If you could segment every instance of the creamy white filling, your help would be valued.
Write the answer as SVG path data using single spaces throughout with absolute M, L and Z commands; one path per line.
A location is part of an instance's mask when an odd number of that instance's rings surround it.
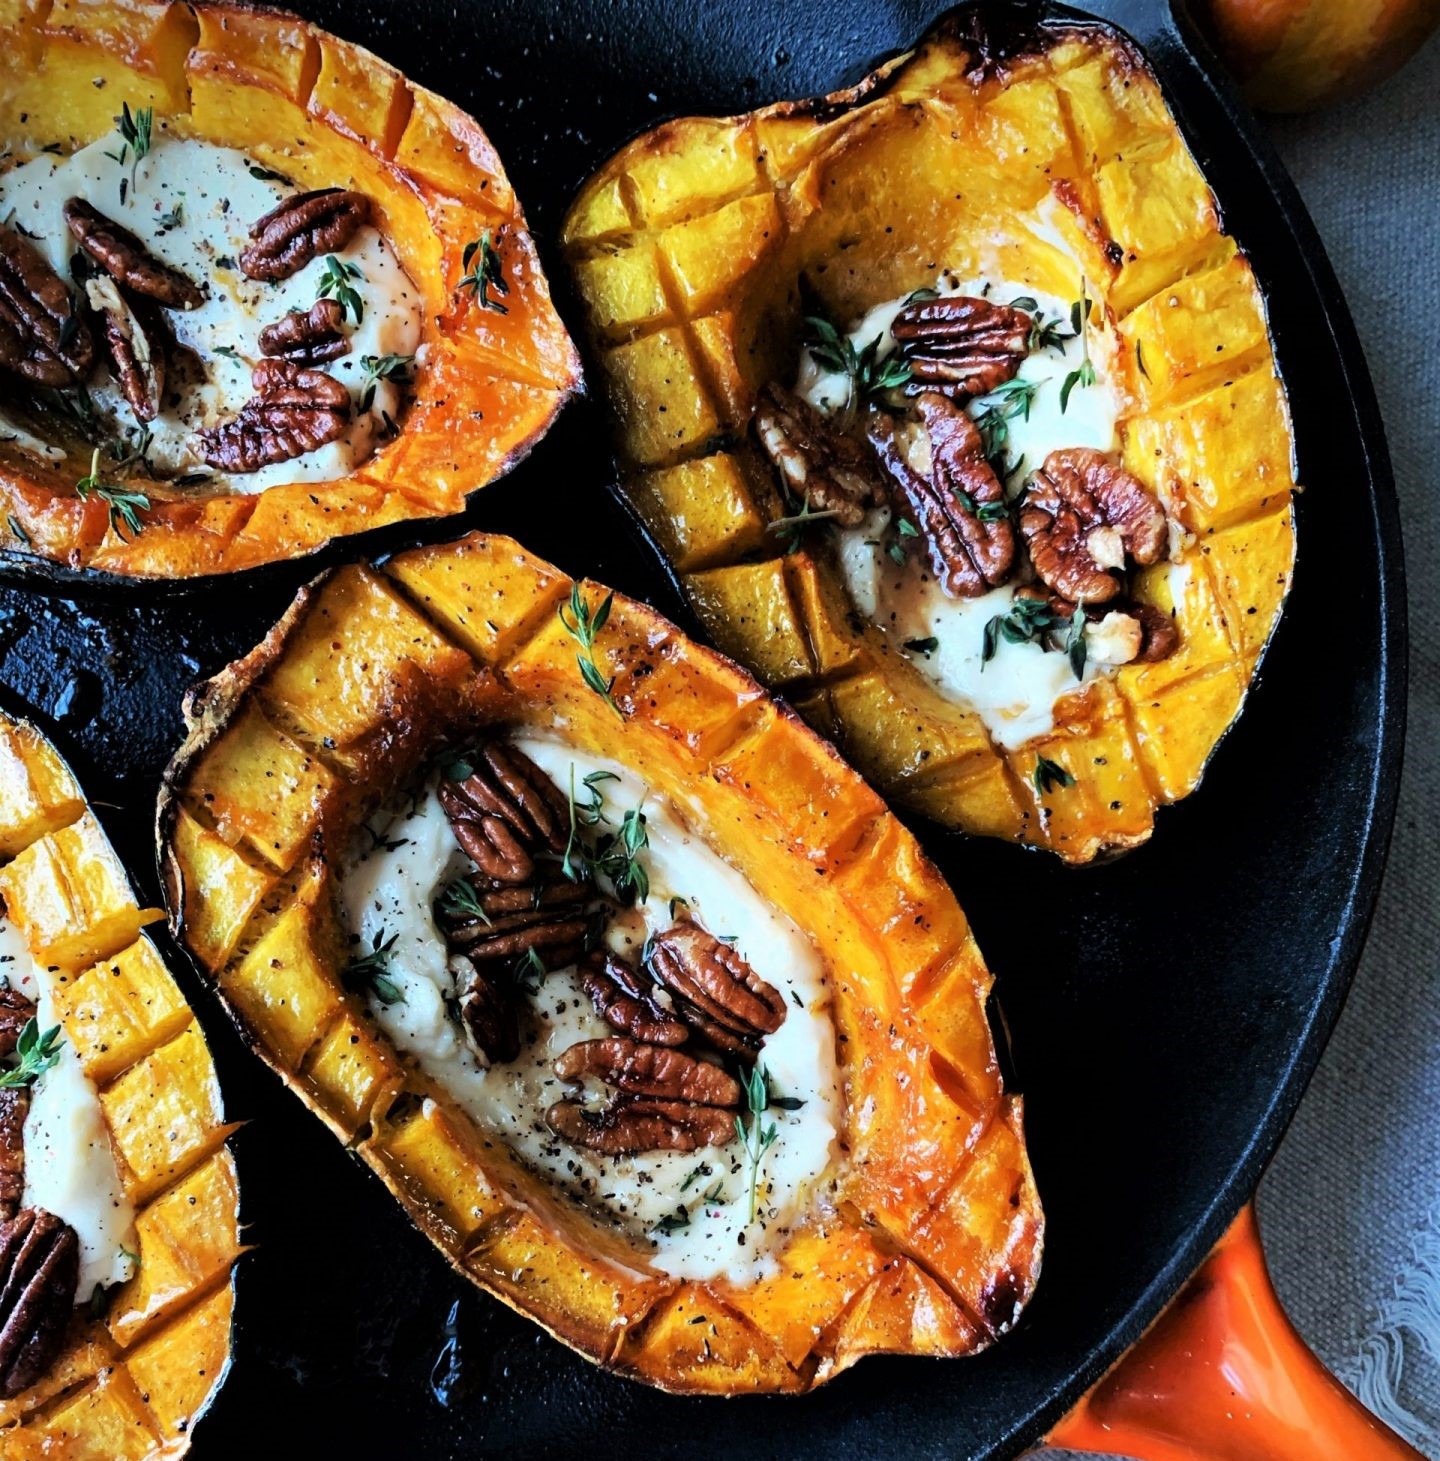
M 878 509 L 859 526 L 834 533 L 840 568 L 856 608 L 884 630 L 945 697 L 976 712 L 999 745 L 1012 749 L 1053 731 L 1055 702 L 1081 685 L 1065 653 L 1044 649 L 1036 642 L 1012 643 L 1001 637 L 990 660 L 982 658 L 987 623 L 1011 610 L 1019 583 L 1013 582 L 971 600 L 948 596 L 934 579 L 922 552 L 912 547 L 901 564 L 891 558 L 890 510 Z M 1015 378 L 1037 384 L 1027 413 L 1007 419 L 1011 492 L 1056 448 L 1078 446 L 1113 452 L 1117 446 L 1117 402 L 1104 376 L 1096 345 L 1097 326 L 1091 323 L 1091 356 L 1098 378 L 1092 386 L 1074 385 L 1061 409 L 1062 385 L 1084 360 L 1084 345 L 1078 335 L 1055 347 L 1030 352 Z M 1019 300 L 1044 322 L 1058 322 L 1067 334 L 1072 302 L 1017 284 L 958 279 L 944 274 L 935 286 L 941 294 L 983 295 L 999 304 Z M 807 349 L 802 354 L 796 391 L 827 414 L 847 407 L 848 377 L 824 370 Z M 857 351 L 879 337 L 878 357 L 883 359 L 896 349 L 890 327 L 908 295 L 875 305 L 849 333 Z M 1085 680 L 1113 671 L 1118 641 L 1113 627 L 1088 626 Z M 965 409 L 978 417 L 992 398 L 980 398 Z
M 45 1209 L 66 1222 L 76 1233 L 81 1257 L 75 1303 L 88 1302 L 95 1289 L 123 1282 L 134 1272 L 137 1245 L 134 1207 L 124 1190 L 100 1101 L 71 1043 L 62 1043 L 58 1061 L 31 1086 L 31 1102 L 24 1128 L 25 1183 L 22 1206 Z M 18 928 L 0 915 L 0 976 L 37 1002 L 36 1020 L 42 1032 L 60 1024 L 53 1007 L 50 972 L 35 963 Z
M 207 488 L 253 493 L 276 483 L 330 480 L 346 476 L 373 451 L 389 417 L 397 415 L 401 391 L 394 381 L 378 381 L 370 410 L 358 410 L 367 382 L 363 359 L 415 355 L 420 340 L 422 299 L 385 240 L 373 227 L 362 228 L 335 256 L 361 272 L 349 281 L 365 307 L 361 322 L 346 312 L 350 353 L 319 367 L 350 387 L 356 401 L 355 417 L 344 436 L 300 457 L 249 473 L 228 474 L 207 466 L 194 451 L 193 432 L 232 417 L 252 395 L 251 370 L 260 359 L 259 332 L 291 310 L 310 308 L 318 296 L 328 257 L 323 254 L 287 280 L 274 284 L 247 279 L 237 266 L 252 224 L 297 189 L 268 175 L 243 153 L 204 142 L 165 136 L 160 119 L 150 151 L 137 163 L 119 160 L 120 138 L 111 134 L 65 157 L 42 152 L 0 174 L 0 221 L 24 231 L 60 277 L 72 284 L 71 257 L 78 249 L 62 217 L 65 201 L 78 196 L 137 235 L 153 255 L 186 275 L 207 294 L 198 309 L 163 311 L 181 351 L 173 352 L 163 407 L 154 422 L 139 423 L 115 382 L 102 367 L 88 390 L 103 431 L 125 453 L 144 445 L 147 458 L 161 477 L 205 472 Z M 191 350 L 198 361 L 172 358 Z
M 417 800 L 372 822 L 381 842 L 346 864 L 341 893 L 348 922 L 363 951 L 394 936 L 386 970 L 403 999 L 388 1004 L 371 995 L 370 1008 L 380 1026 L 484 1128 L 497 1133 L 530 1165 L 597 1218 L 625 1233 L 649 1267 L 680 1277 L 750 1282 L 775 1271 L 776 1257 L 795 1225 L 826 1209 L 841 1117 L 841 1097 L 828 985 L 822 961 L 809 939 L 663 802 L 650 796 L 640 776 L 617 763 L 584 756 L 556 740 L 528 737 L 516 742 L 562 788 L 599 770 L 616 777 L 599 784 L 612 819 L 643 802 L 650 845 L 640 856 L 650 876 L 650 897 L 635 913 L 612 924 L 611 945 L 637 962 L 645 936 L 671 925 L 670 899 L 685 898 L 691 917 L 718 936 L 734 938 L 737 949 L 787 1000 L 787 1018 L 765 1042 L 759 1061 L 773 1094 L 804 1103 L 793 1112 L 773 1107 L 762 1118 L 777 1134 L 759 1162 L 757 1218 L 749 1222 L 750 1167 L 739 1142 L 687 1154 L 663 1152 L 611 1158 L 561 1142 L 543 1122 L 548 1105 L 573 1093 L 552 1071 L 553 1060 L 576 1041 L 616 1034 L 595 1014 L 573 968 L 550 972 L 530 1003 L 532 1029 L 516 1062 L 486 1069 L 446 1009 L 455 992 L 444 941 L 432 918 L 432 903 L 451 879 L 470 871 L 429 782 Z

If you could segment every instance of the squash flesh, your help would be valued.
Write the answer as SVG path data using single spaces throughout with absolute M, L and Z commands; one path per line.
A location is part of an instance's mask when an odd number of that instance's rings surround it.
M 336 482 L 281 484 L 250 496 L 171 492 L 161 482 L 140 484 L 151 500 L 142 531 L 123 539 L 110 525 L 104 502 L 78 500 L 74 484 L 88 471 L 89 447 L 52 466 L 0 445 L 0 546 L 115 575 L 170 578 L 229 572 L 311 552 L 332 538 L 417 517 L 459 512 L 467 493 L 503 474 L 542 434 L 580 380 L 576 353 L 556 313 L 520 208 L 498 158 L 476 123 L 367 52 L 284 13 L 227 4 L 58 0 L 0 16 L 7 54 L 0 61 L 0 132 L 12 139 L 29 137 L 40 117 L 47 132 L 81 146 L 112 131 L 121 99 L 169 121 L 175 135 L 240 149 L 294 178 L 298 187 L 351 186 L 372 198 L 379 226 L 423 299 L 422 354 L 400 436 Z M 459 290 L 464 247 L 491 230 L 510 289 L 504 314 L 481 308 Z
M 1019 1137 L 1020 1102 L 1003 1091 L 983 1005 L 991 983 L 960 908 L 907 832 L 836 755 L 733 666 L 690 642 L 645 606 L 617 598 L 596 652 L 623 717 L 585 686 L 557 612 L 571 581 L 509 540 L 474 534 L 453 545 L 404 553 L 377 570 L 347 567 L 309 590 L 279 636 L 201 691 L 188 741 L 168 773 L 161 850 L 179 933 L 208 970 L 245 1034 L 315 1112 L 359 1152 L 459 1270 L 593 1359 L 673 1391 L 805 1390 L 873 1351 L 964 1353 L 988 1343 L 1014 1316 L 995 1323 L 984 1294 L 997 1283 L 1027 1297 L 1039 1268 L 1042 1217 Z M 832 976 L 846 1096 L 845 1139 L 857 1159 L 840 1165 L 839 1217 L 800 1233 L 768 1284 L 696 1283 L 642 1270 L 617 1239 L 575 1219 L 547 1186 L 478 1129 L 444 1091 L 398 1057 L 339 978 L 347 958 L 332 869 L 357 821 L 439 750 L 492 724 L 557 724 L 577 751 L 635 766 L 658 796 L 682 805 L 699 795 L 707 838 L 782 912 L 813 934 Z M 279 813 L 305 823 L 318 805 L 319 846 L 287 833 L 279 866 L 250 839 L 251 818 L 270 796 L 265 776 L 235 778 L 228 767 L 236 727 L 274 740 L 268 764 L 284 739 L 299 741 L 318 767 L 307 798 L 284 798 Z M 967 1180 L 974 1150 L 1001 1137 L 1008 1159 Z M 927 1275 L 895 1296 L 895 1266 L 908 1260 Z M 912 1300 L 926 1309 L 907 1326 L 894 1311 Z M 223 783 L 225 811 L 217 816 L 208 797 Z M 846 1317 L 875 1306 L 876 1326 Z M 252 879 L 237 912 L 235 884 Z M 1017 1232 L 1002 1232 L 1001 1204 Z M 605 590 L 581 585 L 591 603 Z
M 914 49 L 852 90 L 811 103 L 781 103 L 741 117 L 669 121 L 626 147 L 580 190 L 562 237 L 615 418 L 624 490 L 678 572 L 703 625 L 718 644 L 786 696 L 886 793 L 952 827 L 1041 846 L 1077 863 L 1145 840 L 1157 806 L 1189 794 L 1237 712 L 1288 589 L 1294 558 L 1289 420 L 1253 272 L 1230 238 L 1151 73 L 1127 44 L 1099 25 L 1041 27 L 1039 41 L 993 65 L 976 63 L 957 22 L 942 20 Z M 1008 750 L 992 742 L 978 716 L 945 697 L 855 612 L 837 568 L 822 549 L 789 555 L 764 525 L 789 511 L 746 435 L 755 392 L 769 380 L 791 381 L 798 365 L 802 276 L 828 318 L 848 323 L 878 303 L 933 284 L 942 267 L 1075 299 L 1083 283 L 1113 324 L 1117 348 L 1105 364 L 1120 403 L 1121 458 L 1193 536 L 1177 559 L 1198 589 L 1174 599 L 1185 671 L 1132 664 L 1089 690 L 1086 708 L 1058 707 L 1058 741 Z M 1035 756 L 1089 767 L 1114 748 L 1131 768 L 1117 797 L 1095 779 L 1088 794 L 1034 789 Z M 1234 581 L 1215 578 L 1215 538 L 1232 532 Z M 1139 574 L 1138 598 L 1159 603 L 1165 567 Z
M 134 1276 L 114 1292 L 103 1320 L 77 1309 L 63 1350 L 37 1385 L 0 1404 L 0 1452 L 8 1457 L 180 1456 L 188 1449 L 191 1429 L 223 1379 L 229 1359 L 233 1264 L 241 1251 L 236 1170 L 211 1058 L 194 1015 L 142 927 L 161 915 L 137 907 L 126 878 L 67 767 L 35 727 L 0 715 L 0 907 L 24 934 L 30 950 L 55 967 L 53 1006 L 99 1098 L 127 1196 L 135 1203 L 139 1258 Z

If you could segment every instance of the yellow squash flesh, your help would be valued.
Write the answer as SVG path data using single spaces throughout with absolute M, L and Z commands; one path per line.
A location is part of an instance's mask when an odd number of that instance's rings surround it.
M 783 103 L 738 118 L 673 120 L 630 144 L 585 185 L 568 217 L 563 238 L 616 417 L 625 491 L 678 572 L 714 641 L 786 696 L 888 795 L 952 827 L 1046 847 L 1077 863 L 1148 838 L 1157 806 L 1187 796 L 1240 707 L 1289 587 L 1294 553 L 1292 453 L 1287 410 L 1252 269 L 1222 228 L 1214 202 L 1147 67 L 1128 45 L 1100 25 L 1042 26 L 1015 55 L 990 57 L 970 38 L 974 11 L 945 18 L 915 48 L 853 89 L 815 102 Z M 1177 562 L 1140 571 L 1135 596 L 1176 616 L 1180 652 L 1158 664 L 1129 666 L 1059 703 L 1054 734 L 1009 751 L 994 744 L 978 716 L 945 699 L 879 630 L 861 620 L 818 534 L 787 557 L 766 524 L 787 511 L 746 435 L 754 394 L 767 380 L 795 378 L 802 329 L 801 278 L 830 318 L 844 322 L 934 280 L 945 267 L 1078 299 L 1082 282 L 1103 310 L 1115 344 L 1101 364 L 1118 393 L 1124 464 L 1159 495 L 1190 536 Z M 1039 792 L 1034 775 L 1041 755 L 1072 772 L 1076 784 Z
M 43 1379 L 11 1400 L 0 1401 L 0 1455 L 6 1460 L 177 1457 L 188 1451 L 191 1428 L 222 1381 L 229 1361 L 234 1262 L 241 1251 L 236 1174 L 215 1073 L 202 1031 L 142 927 L 163 915 L 138 908 L 121 866 L 68 768 L 35 727 L 0 716 L 0 907 L 22 933 L 34 958 L 56 971 L 56 1005 L 63 1027 L 99 1097 L 126 1191 L 137 1211 L 138 1265 L 134 1276 L 115 1292 L 102 1319 L 78 1306 L 65 1346 Z
M 468 492 L 500 476 L 540 438 L 580 380 L 576 353 L 556 312 L 520 207 L 491 144 L 473 119 L 364 50 L 284 12 L 238 4 L 185 4 L 146 0 L 0 0 L 0 139 L 82 146 L 112 131 L 123 100 L 168 121 L 173 134 L 243 150 L 306 188 L 345 186 L 370 196 L 378 224 L 418 290 L 422 309 L 422 351 L 400 435 L 341 481 L 277 485 L 253 495 L 188 492 L 138 477 L 132 485 L 151 499 L 142 531 L 123 540 L 98 496 L 82 502 L 74 488 L 90 467 L 90 447 L 76 442 L 63 463 L 46 465 L 0 441 L 0 547 L 114 574 L 171 578 L 226 572 L 308 553 L 332 538 L 409 519 L 458 513 Z M 504 314 L 483 308 L 460 286 L 464 246 L 490 232 L 507 285 Z
M 256 1048 L 313 1110 L 374 1169 L 459 1271 L 597 1362 L 674 1391 L 727 1393 L 806 1390 L 872 1351 L 959 1355 L 980 1348 L 1010 1325 L 1037 1277 L 1043 1224 L 1023 1145 L 1020 1102 L 1003 1091 L 984 1007 L 991 981 L 958 904 L 911 836 L 825 744 L 727 661 L 689 641 L 650 608 L 617 597 L 596 652 L 622 714 L 585 686 L 557 611 L 572 582 L 507 539 L 473 535 L 455 544 L 403 554 L 379 569 L 347 568 L 311 587 L 262 646 L 197 692 L 189 708 L 192 734 L 171 768 L 161 819 L 162 855 L 175 926 Z M 559 726 L 576 748 L 633 766 L 661 798 L 703 810 L 696 830 L 817 941 L 832 981 L 846 1109 L 837 1215 L 797 1231 L 773 1278 L 751 1287 L 682 1281 L 649 1270 L 476 1127 L 447 1094 L 401 1058 L 341 979 L 349 948 L 337 923 L 335 865 L 358 821 L 439 751 L 491 726 Z M 605 590 L 581 585 L 593 607 Z

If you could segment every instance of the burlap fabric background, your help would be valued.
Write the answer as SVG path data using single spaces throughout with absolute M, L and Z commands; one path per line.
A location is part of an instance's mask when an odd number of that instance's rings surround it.
M 1370 96 L 1314 116 L 1272 120 L 1269 129 L 1321 232 L 1359 328 L 1385 418 L 1403 517 L 1412 644 L 1410 716 L 1399 818 L 1375 922 L 1352 993 L 1326 1056 L 1259 1194 L 1266 1246 L 1281 1296 L 1304 1336 L 1332 1369 L 1429 1457 L 1440 1458 L 1440 708 L 1440 39 L 1434 39 L 1406 69 Z M 1303 753 L 1314 776 L 1325 776 L 1324 729 L 1316 727 Z M 1344 612 L 1343 585 L 1335 585 L 1334 610 Z

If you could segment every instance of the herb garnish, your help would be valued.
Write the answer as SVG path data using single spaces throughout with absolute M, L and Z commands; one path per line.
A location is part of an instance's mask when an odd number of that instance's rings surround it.
M 1136 362 L 1141 375 L 1148 380 L 1150 377 L 1144 362 L 1143 353 L 1143 342 L 1137 339 L 1136 342 Z
M 500 256 L 492 244 L 490 230 L 485 230 L 479 238 L 468 243 L 462 253 L 462 268 L 466 271 L 459 282 L 457 289 L 468 289 L 482 307 L 503 314 L 508 313 L 507 307 L 489 294 L 492 289 L 499 295 L 509 295 L 509 285 L 504 279 Z
M 343 971 L 343 979 L 348 987 L 369 990 L 386 1006 L 405 1002 L 404 992 L 389 973 L 389 959 L 398 934 L 385 939 L 383 926 L 373 934 L 371 952 L 351 959 Z
M 771 1103 L 766 1076 L 762 1067 L 757 1066 L 747 1073 L 742 1071 L 739 1078 L 745 1095 L 750 1121 L 748 1127 L 743 1116 L 736 1115 L 735 1122 L 737 1137 L 743 1144 L 748 1165 L 748 1222 L 753 1222 L 756 1216 L 758 1201 L 759 1167 L 765 1153 L 774 1143 L 778 1134 L 777 1124 L 772 1122 L 766 1127 L 762 1121 L 763 1114 Z
M 981 437 L 983 450 L 987 459 L 994 459 L 1004 451 L 1009 441 L 1009 421 L 1018 417 L 1028 421 L 1032 402 L 1036 393 L 1045 380 L 1028 380 L 1017 377 L 999 386 L 976 402 L 979 411 L 973 418 Z
M 11 513 L 7 518 L 7 524 L 12 535 L 20 542 L 28 546 L 32 543 L 31 537 L 15 516 Z
M 473 886 L 469 880 L 462 877 L 451 882 L 446 888 L 439 901 L 440 911 L 451 916 L 477 919 L 487 924 L 492 921 L 485 911 Z
M 1071 668 L 1077 680 L 1083 679 L 1087 656 L 1085 634 L 1086 620 L 1082 609 L 1078 607 L 1070 616 L 1057 614 L 1044 599 L 1022 597 L 1014 600 L 1007 611 L 988 620 L 983 631 L 981 660 L 983 668 L 996 654 L 1001 640 L 1014 644 L 1040 641 L 1045 649 L 1062 648 L 1069 658 Z M 1068 631 L 1062 643 L 1050 643 L 1063 627 Z
M 650 889 L 648 872 L 639 855 L 649 844 L 647 821 L 640 804 L 624 813 L 616 830 L 603 832 L 591 845 L 580 830 L 610 824 L 599 782 L 618 778 L 615 773 L 603 770 L 592 771 L 582 779 L 590 800 L 577 800 L 573 763 L 568 792 L 570 829 L 561 864 L 563 874 L 574 883 L 598 874 L 607 877 L 621 903 L 647 902 Z
M 1093 386 L 1097 379 L 1095 369 L 1089 353 L 1088 334 L 1088 320 L 1091 301 L 1082 283 L 1082 294 L 1072 307 L 1071 320 L 1074 331 L 1082 340 L 1083 358 L 1080 366 L 1066 376 L 1060 391 L 1060 407 L 1062 415 L 1066 410 L 1071 393 L 1077 385 L 1083 388 Z
M 294 186 L 294 180 L 282 172 L 268 168 L 253 161 L 247 160 L 245 166 L 250 175 L 258 180 L 277 182 L 287 186 Z
M 847 379 L 846 410 L 850 409 L 874 396 L 904 385 L 911 379 L 911 365 L 895 351 L 880 359 L 878 353 L 884 336 L 878 334 L 857 352 L 851 337 L 840 332 L 832 322 L 820 316 L 807 316 L 806 323 L 812 332 L 805 344 L 815 362 L 825 371 L 845 375 Z
M 22 1028 L 15 1049 L 18 1060 L 17 1065 L 0 1071 L 0 1087 L 5 1089 L 29 1086 L 58 1061 L 63 1043 L 61 1027 L 56 1026 L 42 1033 L 36 1019 L 32 1016 Z
M 560 621 L 567 632 L 579 642 L 582 651 L 576 657 L 581 676 L 587 686 L 604 700 L 623 720 L 623 715 L 612 693 L 615 675 L 606 680 L 595 659 L 595 640 L 608 621 L 613 601 L 613 592 L 607 594 L 598 607 L 593 610 L 583 596 L 578 582 L 573 584 L 568 605 L 571 617 L 566 618 L 566 607 L 563 603 L 557 611 Z
M 514 971 L 517 983 L 525 992 L 533 994 L 542 986 L 548 972 L 536 949 L 531 947 L 518 962 Z
M 390 381 L 403 386 L 411 383 L 410 369 L 415 359 L 414 355 L 387 354 L 379 357 L 368 355 L 361 357 L 362 377 L 362 390 L 360 398 L 360 411 L 369 411 L 373 404 L 378 383 L 383 380 Z
M 332 254 L 327 255 L 316 298 L 334 297 L 341 306 L 342 314 L 351 313 L 357 326 L 363 322 L 364 307 L 363 300 L 351 281 L 358 280 L 364 283 L 364 275 L 356 264 L 343 260 Z
M 812 510 L 807 499 L 798 513 L 773 520 L 767 526 L 767 531 L 782 538 L 783 553 L 788 555 L 797 551 L 800 546 L 802 530 L 810 524 L 837 517 L 837 511 L 832 509 Z
M 153 107 L 137 108 L 133 114 L 127 102 L 122 102 L 122 115 L 113 118 L 122 139 L 122 145 L 118 152 L 107 152 L 106 155 L 123 167 L 128 156 L 131 160 L 130 187 L 135 187 L 138 163 L 150 152 L 152 145 Z M 123 205 L 126 192 L 126 181 L 121 182 L 121 200 Z
M 938 648 L 939 642 L 938 638 L 934 636 L 905 640 L 902 646 L 905 650 L 921 654 L 927 658 Z
M 1064 788 L 1075 784 L 1075 778 L 1065 767 L 1043 756 L 1038 756 L 1033 775 L 1033 781 L 1037 791 L 1043 795 L 1056 786 Z
M 93 450 L 90 474 L 76 482 L 76 492 L 82 501 L 88 500 L 92 493 L 107 504 L 110 528 L 125 542 L 127 528 L 132 539 L 145 528 L 138 514 L 151 508 L 147 494 L 128 491 L 118 486 L 102 483 L 99 477 L 99 462 L 100 452 L 98 447 Z

